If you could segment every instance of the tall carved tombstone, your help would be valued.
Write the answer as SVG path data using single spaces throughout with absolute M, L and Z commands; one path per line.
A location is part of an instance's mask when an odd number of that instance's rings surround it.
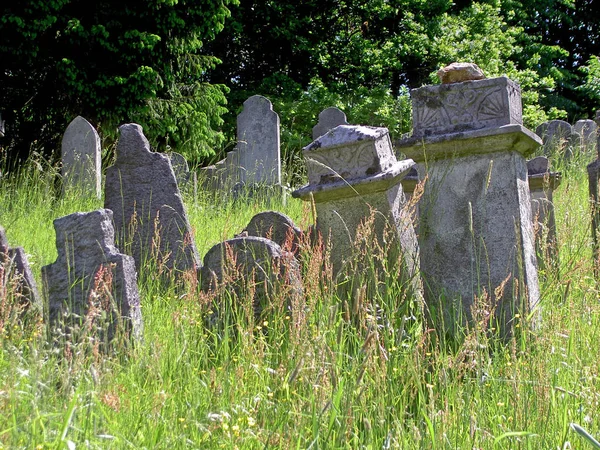
M 37 313 L 41 314 L 43 309 L 41 297 L 38 292 L 37 285 L 24 250 L 22 247 L 10 247 L 4 230 L 0 225 L 0 284 L 8 295 L 14 295 L 20 306 L 27 310 L 33 308 Z
M 329 131 L 334 128 L 340 125 L 348 125 L 345 113 L 336 107 L 330 107 L 323 110 L 319 115 L 319 119 L 317 124 L 313 127 L 312 132 L 312 139 L 315 140 Z
M 114 244 L 114 230 L 112 224 L 112 210 L 101 209 L 87 213 L 76 213 L 56 219 L 54 223 L 58 256 L 55 262 L 42 268 L 42 276 L 48 300 L 49 323 L 53 336 L 58 338 L 59 330 L 65 330 L 69 335 L 75 329 L 84 329 L 92 326 L 94 321 L 106 316 L 109 325 L 100 324 L 102 342 L 110 343 L 121 325 L 121 329 L 137 338 L 141 337 L 142 323 L 135 265 L 132 257 L 119 253 Z
M 86 192 L 99 198 L 101 197 L 101 148 L 99 135 L 95 129 L 87 120 L 78 115 L 68 126 L 63 136 L 61 145 L 62 151 L 62 164 L 63 188 L 64 193 L 70 189 L 75 188 L 82 192 Z
M 331 245 L 331 258 L 334 272 L 338 273 L 343 270 L 350 259 L 355 257 L 357 230 L 372 217 L 374 221 L 372 231 L 379 245 L 386 249 L 390 263 L 401 263 L 402 271 L 416 295 L 420 293 L 420 285 L 415 275 L 418 267 L 418 246 L 410 216 L 403 207 L 405 201 L 401 182 L 415 163 L 411 160 L 397 161 L 393 151 L 387 128 L 340 125 L 319 138 L 303 149 L 310 184 L 292 193 L 294 197 L 315 202 L 317 217 L 316 228 Z M 391 230 L 393 239 L 386 233 Z
M 554 213 L 553 194 L 554 190 L 560 185 L 562 175 L 558 172 L 551 172 L 549 169 L 549 162 L 547 158 L 543 156 L 539 156 L 527 162 L 528 180 L 531 198 L 532 218 L 534 223 L 535 241 L 538 255 L 543 256 L 545 261 L 551 263 L 553 269 L 557 269 L 558 265 L 558 248 L 555 217 Z M 539 258 L 537 262 L 541 264 Z
M 521 93 L 518 85 L 506 77 L 500 77 L 422 87 L 411 91 L 413 110 L 413 136 L 399 143 L 399 150 L 419 163 L 419 175 L 428 177 L 420 203 L 420 232 L 419 237 L 421 269 L 425 287 L 425 300 L 431 314 L 439 320 L 436 324 L 451 334 L 473 318 L 473 308 L 482 308 L 486 294 L 492 304 L 497 304 L 494 314 L 505 337 L 510 333 L 515 314 L 530 311 L 539 302 L 539 290 L 526 162 L 525 157 L 541 144 L 539 137 L 522 126 Z
M 126 124 L 119 127 L 120 137 L 117 145 L 115 165 L 107 169 L 105 192 L 105 208 L 110 209 L 114 212 L 114 221 L 118 247 L 125 253 L 133 256 L 139 272 L 150 263 L 156 264 L 159 271 L 164 268 L 169 272 L 173 271 L 176 277 L 189 270 L 196 271 L 200 266 L 200 262 L 183 202 L 170 161 L 168 156 L 150 151 L 149 143 L 142 131 L 142 126 L 135 124 Z
M 237 152 L 239 172 L 239 181 L 249 184 L 281 185 L 280 132 L 280 122 L 279 117 L 273 110 L 272 102 L 264 97 L 257 94 L 244 101 L 244 108 L 237 118 Z

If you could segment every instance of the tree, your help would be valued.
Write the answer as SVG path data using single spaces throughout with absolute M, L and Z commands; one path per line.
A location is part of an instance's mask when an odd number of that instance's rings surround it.
M 6 123 L 5 147 L 20 156 L 28 155 L 31 144 L 48 152 L 54 150 L 68 122 L 79 114 L 110 132 L 121 122 L 135 121 L 143 125 L 151 142 L 158 147 L 172 146 L 192 157 L 210 154 L 223 137 L 218 130 L 224 109 L 226 87 L 208 83 L 207 73 L 220 61 L 204 51 L 204 43 L 217 35 L 229 13 L 228 5 L 235 4 L 238 0 L 207 0 L 200 2 L 189 0 L 103 0 L 91 3 L 80 0 L 26 0 L 5 4 L 0 21 L 0 58 L 2 65 L 0 72 L 0 108 Z

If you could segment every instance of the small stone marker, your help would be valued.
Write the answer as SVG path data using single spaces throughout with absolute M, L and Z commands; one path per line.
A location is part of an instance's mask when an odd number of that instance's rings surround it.
M 486 78 L 483 72 L 476 64 L 470 63 L 453 63 L 437 71 L 437 74 L 442 84 L 449 84 L 468 81 L 481 80 Z
M 26 255 L 22 247 L 10 248 L 6 237 L 5 230 L 0 226 L 0 270 L 3 281 L 8 283 L 4 287 L 8 294 L 15 294 L 19 299 L 20 305 L 27 309 L 31 307 L 41 314 L 43 309 L 41 297 L 38 292 L 37 286 Z
M 96 130 L 87 120 L 78 115 L 68 126 L 63 136 L 61 145 L 62 151 L 62 161 L 63 191 L 75 188 L 101 198 L 101 150 L 100 139 Z
M 573 127 L 573 134 L 575 135 L 573 138 L 574 145 L 580 147 L 582 152 L 594 152 L 596 149 L 596 143 L 598 136 L 598 126 L 595 121 L 587 119 L 587 120 L 578 120 Z
M 256 214 L 250 221 L 244 231 L 249 236 L 263 237 L 271 240 L 283 248 L 288 249 L 294 253 L 297 251 L 302 232 L 293 222 L 289 217 L 284 214 L 274 211 L 267 211 Z
M 168 154 L 176 180 L 180 189 L 184 188 L 189 182 L 190 178 L 190 171 L 188 163 L 184 156 L 178 153 L 174 152 L 168 153 Z
M 319 115 L 319 120 L 317 124 L 313 127 L 312 132 L 312 136 L 313 140 L 315 140 L 337 126 L 342 125 L 348 125 L 345 113 L 336 107 L 330 107 L 323 110 Z
M 377 240 L 388 252 L 389 262 L 395 265 L 400 264 L 402 274 L 411 281 L 410 286 L 415 295 L 420 295 L 420 285 L 415 275 L 418 267 L 418 247 L 410 215 L 402 208 L 405 202 L 401 182 L 415 163 L 411 160 L 396 161 L 387 128 L 341 125 L 328 132 L 303 149 L 310 184 L 293 192 L 292 196 L 308 201 L 314 201 L 317 214 L 316 228 L 326 240 L 331 239 L 331 257 L 334 273 L 338 273 L 353 256 L 357 229 L 374 214 L 373 231 Z M 387 240 L 386 228 L 393 231 L 393 241 Z
M 142 322 L 134 258 L 118 252 L 114 244 L 114 230 L 112 224 L 112 210 L 102 209 L 88 213 L 76 213 L 56 219 L 54 223 L 58 256 L 55 262 L 42 268 L 42 276 L 48 299 L 49 323 L 54 335 L 59 328 L 69 330 L 78 325 L 82 326 L 86 321 L 91 319 L 90 315 L 100 315 L 102 311 L 107 315 L 108 329 L 103 331 L 102 339 L 109 343 L 114 337 L 119 323 L 124 319 L 125 332 L 131 331 L 134 338 L 141 338 Z
M 544 154 L 548 155 L 557 149 L 563 154 L 565 158 L 570 158 L 573 153 L 573 144 L 576 140 L 574 135 L 572 126 L 568 122 L 561 120 L 553 120 L 539 125 L 536 129 L 536 134 L 542 138 L 543 144 Z
M 421 268 L 425 289 L 425 299 L 430 311 L 439 316 L 437 324 L 443 324 L 444 330 L 455 334 L 472 315 L 477 299 L 487 294 L 496 306 L 495 316 L 503 336 L 509 335 L 517 313 L 528 313 L 539 302 L 539 290 L 526 162 L 524 156 L 534 151 L 541 143 L 540 138 L 522 126 L 520 86 L 505 77 L 490 79 L 445 85 L 429 86 L 412 90 L 414 126 L 413 136 L 399 143 L 397 149 L 419 163 L 419 175 L 428 177 L 420 203 L 419 239 Z
M 215 245 L 205 255 L 201 272 L 201 285 L 204 292 L 217 291 L 222 288 L 229 292 L 233 291 L 242 301 L 249 293 L 253 293 L 253 307 L 256 320 L 269 306 L 279 311 L 281 306 L 285 309 L 290 308 L 292 304 L 300 302 L 303 292 L 299 265 L 291 253 L 283 250 L 274 241 L 260 237 L 249 236 L 235 238 Z
M 197 270 L 200 266 L 200 262 L 185 209 L 169 158 L 163 154 L 152 152 L 139 124 L 126 124 L 119 127 L 120 135 L 116 150 L 116 163 L 107 169 L 105 192 L 105 208 L 113 210 L 117 244 L 122 251 L 133 256 L 139 271 L 150 263 L 156 264 L 159 271 L 163 268 L 174 270 L 176 277 L 189 270 Z
M 549 159 L 543 156 L 539 156 L 527 162 L 528 176 L 528 181 L 531 197 L 532 220 L 537 223 L 535 238 L 536 246 L 538 253 L 545 256 L 545 260 L 549 261 L 555 269 L 558 267 L 558 248 L 556 236 L 556 226 L 554 213 L 553 192 L 560 184 L 561 180 L 561 173 L 549 171 Z M 545 234 L 545 242 L 542 240 Z M 537 263 L 541 263 L 539 259 Z

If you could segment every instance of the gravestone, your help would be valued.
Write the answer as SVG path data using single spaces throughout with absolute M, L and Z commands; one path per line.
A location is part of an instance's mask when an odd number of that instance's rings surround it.
M 117 329 L 122 325 L 125 332 L 131 332 L 134 338 L 141 338 L 142 322 L 134 258 L 118 252 L 114 244 L 113 214 L 111 210 L 101 209 L 92 212 L 71 214 L 54 220 L 58 256 L 55 262 L 42 268 L 42 276 L 48 300 L 48 318 L 52 334 L 56 336 L 63 330 L 70 334 L 74 328 L 83 328 L 91 325 L 91 319 L 104 317 L 109 324 L 97 324 L 101 327 L 100 335 L 103 342 L 109 343 L 116 335 Z
M 178 153 L 174 152 L 169 152 L 168 156 L 171 162 L 171 165 L 179 188 L 182 189 L 186 187 L 190 180 L 190 171 L 188 163 L 184 156 Z
M 169 275 L 172 271 L 177 277 L 190 270 L 196 271 L 200 266 L 200 262 L 183 202 L 169 158 L 163 154 L 152 152 L 139 124 L 126 124 L 119 127 L 120 135 L 117 145 L 115 164 L 107 169 L 105 192 L 105 208 L 113 210 L 117 245 L 123 252 L 134 257 L 138 271 L 143 270 L 149 263 L 154 264 L 161 275 Z
M 544 155 L 550 155 L 556 150 L 566 158 L 570 158 L 573 154 L 573 147 L 577 136 L 574 135 L 572 126 L 568 122 L 561 120 L 553 120 L 539 125 L 536 129 L 536 134 L 542 138 Z
M 37 286 L 26 255 L 23 247 L 10 247 L 4 230 L 0 225 L 0 264 L 2 280 L 0 282 L 8 294 L 13 294 L 18 299 L 18 303 L 25 309 L 33 308 L 37 313 L 41 314 L 43 309 L 42 305 L 42 301 L 38 291 Z
M 228 240 L 215 245 L 205 255 L 201 272 L 201 286 L 203 291 L 234 293 L 240 301 L 252 296 L 254 315 L 257 320 L 265 310 L 272 309 L 276 311 L 289 310 L 301 302 L 303 293 L 300 269 L 299 265 L 291 252 L 287 252 L 274 242 L 265 238 L 253 236 L 244 236 Z
M 298 228 L 288 216 L 279 212 L 273 211 L 267 211 L 256 214 L 250 221 L 243 232 L 249 236 L 253 236 L 266 238 L 276 243 L 281 247 L 294 253 L 298 250 L 298 246 L 303 232 Z
M 338 108 L 334 107 L 330 107 L 323 110 L 319 115 L 319 119 L 317 124 L 313 127 L 312 132 L 312 136 L 313 140 L 315 140 L 337 126 L 342 125 L 348 125 L 345 113 Z
M 379 245 L 386 249 L 389 264 L 399 268 L 413 293 L 418 296 L 420 292 L 420 285 L 415 275 L 418 265 L 418 247 L 410 215 L 403 207 L 405 203 L 401 182 L 415 163 L 411 160 L 397 161 L 393 151 L 387 128 L 340 125 L 305 147 L 303 153 L 307 169 L 309 184 L 293 192 L 293 196 L 302 200 L 314 202 L 316 210 L 316 227 L 326 241 L 331 242 L 331 259 L 335 275 L 362 256 L 356 254 L 357 230 L 373 217 L 371 232 Z
M 101 197 L 101 152 L 100 139 L 95 129 L 87 120 L 78 115 L 68 126 L 63 136 L 61 145 L 62 151 L 62 164 L 63 192 L 73 188 L 77 189 L 82 192 Z
M 521 93 L 518 85 L 506 77 L 495 78 L 419 88 L 411 91 L 415 121 L 413 136 L 399 143 L 398 149 L 419 164 L 419 176 L 427 178 L 420 204 L 419 238 L 421 271 L 425 287 L 425 299 L 430 313 L 439 320 L 433 322 L 452 334 L 473 319 L 472 312 L 483 306 L 486 295 L 495 306 L 495 316 L 503 336 L 509 335 L 516 313 L 529 313 L 539 302 L 538 279 L 525 155 L 531 154 L 541 143 L 540 138 L 522 126 Z
M 534 222 L 535 238 L 536 247 L 538 251 L 546 260 L 550 262 L 555 269 L 558 267 L 558 248 L 556 234 L 556 226 L 554 213 L 553 192 L 560 184 L 561 180 L 561 174 L 557 172 L 551 172 L 549 169 L 549 162 L 547 158 L 543 156 L 539 156 L 527 162 L 528 177 L 528 181 L 531 197 L 532 218 Z
M 270 186 L 281 186 L 280 128 L 280 118 L 273 110 L 272 104 L 266 97 L 255 95 L 245 100 L 243 111 L 237 116 L 237 144 L 235 149 L 227 154 L 225 159 L 203 169 L 206 186 L 212 190 L 230 190 L 236 186 L 239 191 L 240 186 L 257 187 Z
M 587 120 L 578 120 L 573 127 L 573 131 L 574 135 L 573 140 L 574 145 L 578 146 L 583 152 L 596 152 L 596 143 L 598 136 L 598 125 L 592 120 L 587 119 Z

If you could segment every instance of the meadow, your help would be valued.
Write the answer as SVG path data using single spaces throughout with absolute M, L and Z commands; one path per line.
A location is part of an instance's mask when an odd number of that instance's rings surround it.
M 141 343 L 102 355 L 89 336 L 65 350 L 46 344 L 43 321 L 19 313 L 5 285 L 0 292 L 0 448 L 49 449 L 101 448 L 354 449 L 546 449 L 595 448 L 571 424 L 577 424 L 594 436 L 600 436 L 600 304 L 593 266 L 586 164 L 594 158 L 589 153 L 557 165 L 564 178 L 554 195 L 560 258 L 557 272 L 547 260 L 540 264 L 541 323 L 531 330 L 529 317 L 516 317 L 518 330 L 508 342 L 499 342 L 489 327 L 489 297 L 478 298 L 474 323 L 450 342 L 425 320 L 422 305 L 409 298 L 399 298 L 395 277 L 387 279 L 387 290 L 341 299 L 327 262 L 327 250 L 308 242 L 301 251 L 305 305 L 292 313 L 285 308 L 274 308 L 257 321 L 243 299 L 223 297 L 218 302 L 192 286 L 185 290 L 164 286 L 147 276 L 139 280 L 145 334 Z M 0 178 L 0 224 L 6 229 L 10 245 L 25 247 L 40 287 L 40 268 L 56 259 L 53 219 L 74 212 L 101 208 L 102 201 L 70 195 L 64 199 L 57 184 L 57 169 L 35 157 L 17 171 Z M 184 198 L 201 257 L 213 245 L 240 232 L 254 214 L 271 208 L 288 214 L 305 231 L 313 222 L 312 207 L 292 198 L 285 201 L 254 197 L 241 201 L 213 197 L 202 191 L 195 197 L 187 191 Z M 219 309 L 219 325 L 209 323 L 215 309 Z

